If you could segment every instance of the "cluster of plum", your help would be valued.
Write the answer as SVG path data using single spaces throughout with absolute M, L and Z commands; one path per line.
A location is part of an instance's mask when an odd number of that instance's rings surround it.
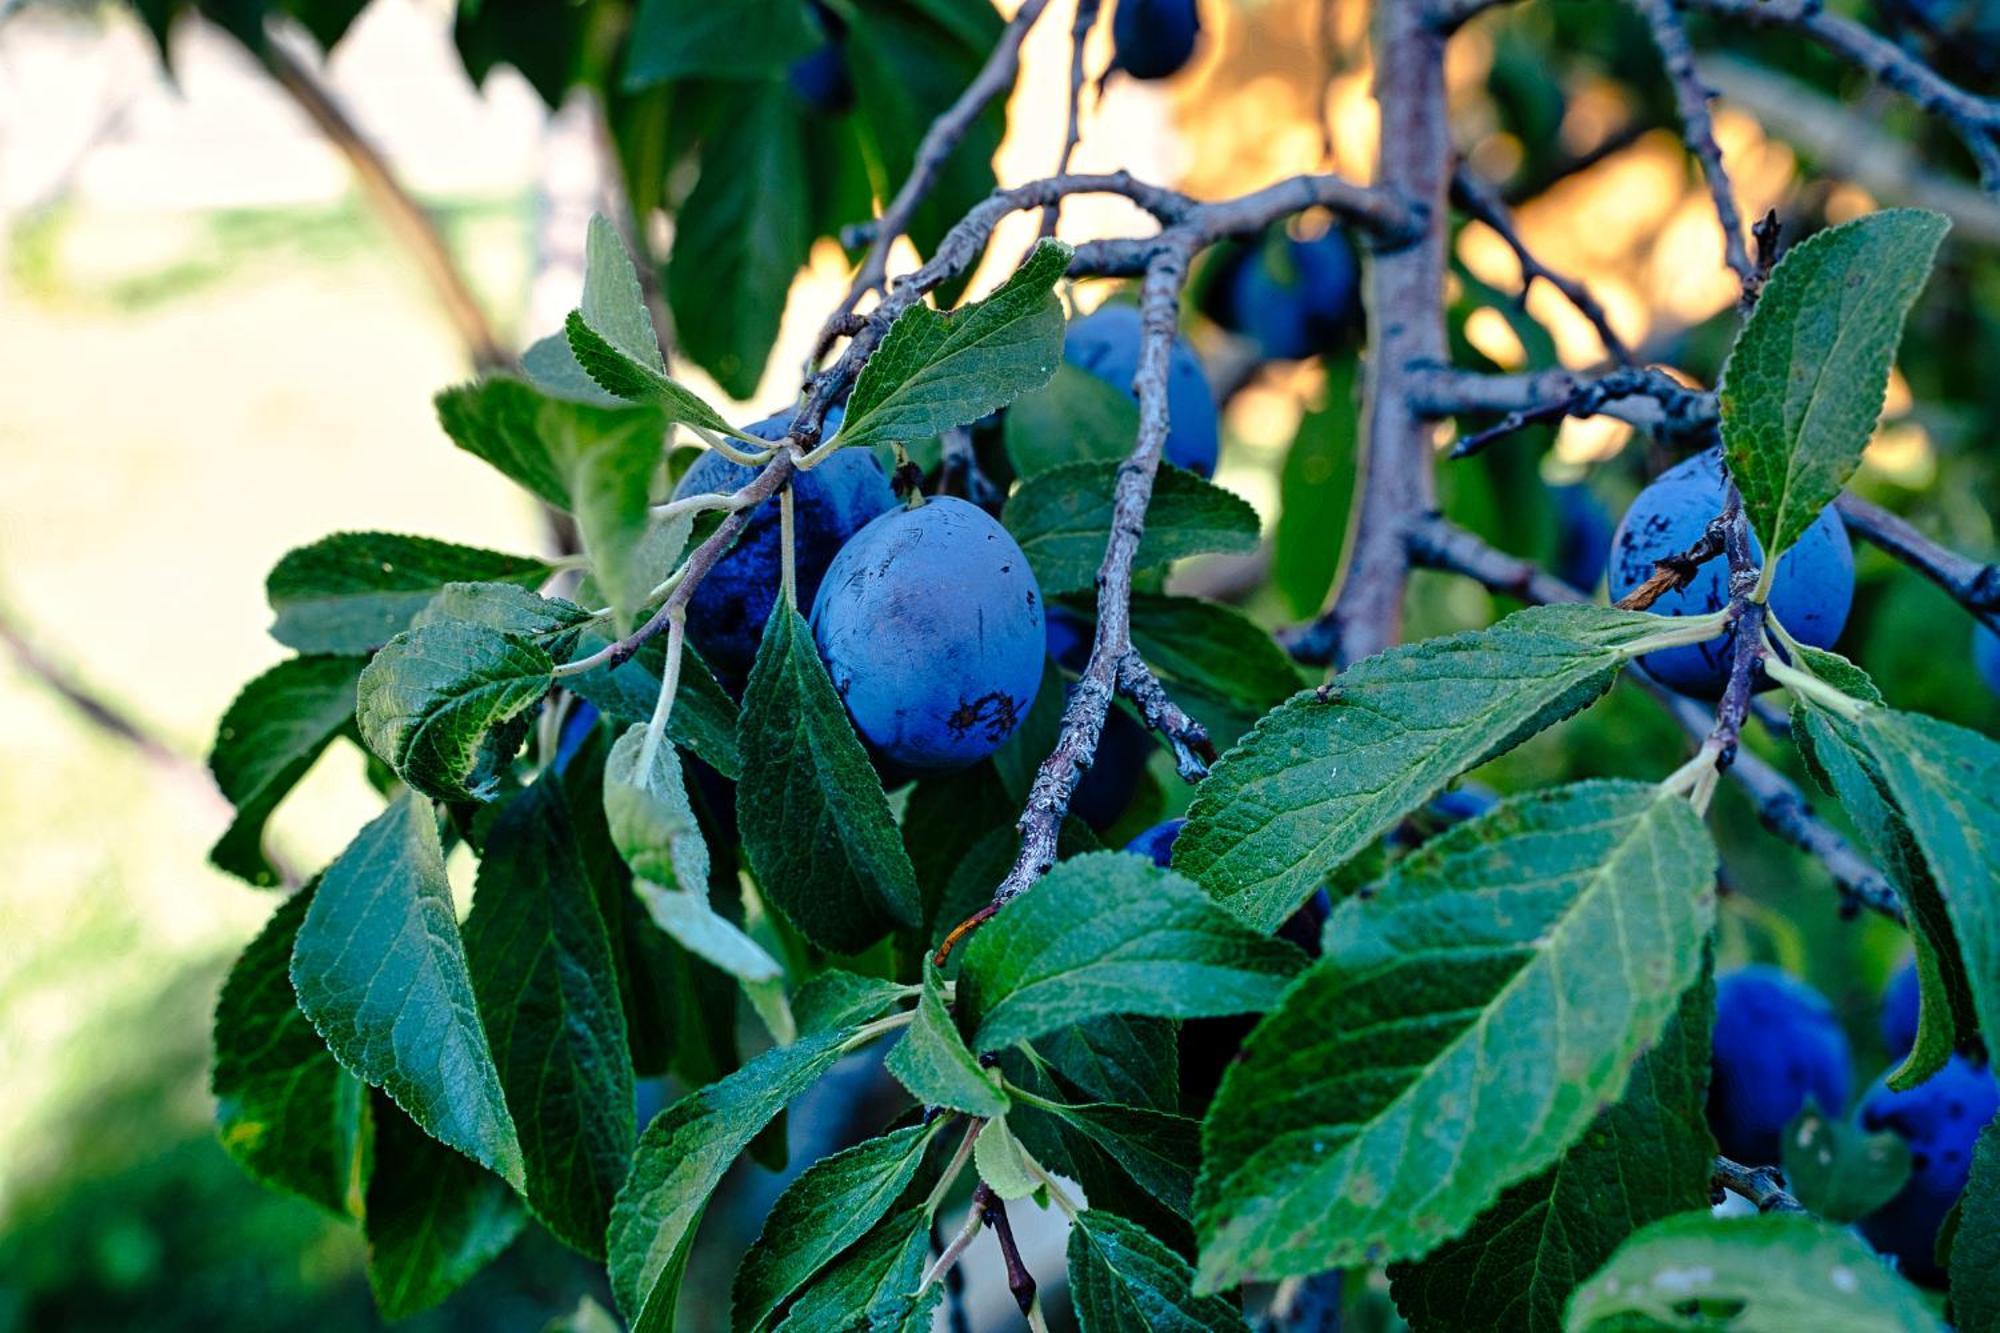
M 1709 1120 L 1723 1154 L 1750 1165 L 1779 1164 L 1784 1132 L 1810 1101 L 1828 1115 L 1844 1113 L 1853 1077 L 1849 1042 L 1825 996 L 1779 968 L 1759 965 L 1724 975 L 1717 982 Z M 1862 1097 L 1853 1119 L 1867 1133 L 1893 1133 L 1910 1147 L 1910 1176 L 1896 1195 L 1857 1224 L 1863 1236 L 1915 1280 L 1936 1284 L 1945 1279 L 1935 1253 L 1939 1228 L 1968 1181 L 1974 1140 L 2000 1109 L 2000 1084 L 1985 1063 L 1954 1053 L 1944 1068 L 1912 1089 L 1897 1093 L 1879 1078 Z M 1893 1062 L 1910 1051 L 1917 1031 L 1918 985 L 1913 963 L 1894 976 L 1883 997 L 1879 1031 Z

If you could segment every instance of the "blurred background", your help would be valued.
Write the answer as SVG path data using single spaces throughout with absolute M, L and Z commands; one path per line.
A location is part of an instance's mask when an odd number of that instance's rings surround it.
M 555 108 L 504 64 L 475 84 L 455 48 L 449 0 L 374 0 L 329 54 L 294 26 L 278 42 L 430 215 L 477 312 L 452 316 L 421 253 L 308 106 L 230 35 L 191 16 L 172 23 L 167 64 L 141 21 L 119 4 L 0 5 L 0 637 L 0 1087 L 0 1329 L 375 1327 L 356 1232 L 251 1183 L 216 1145 L 206 1081 L 209 1018 L 223 971 L 274 902 L 205 863 L 228 813 L 200 764 L 217 719 L 240 684 L 284 655 L 265 635 L 264 573 L 285 550 L 333 530 L 380 527 L 520 551 L 549 544 L 540 514 L 435 428 L 430 395 L 473 371 L 476 324 L 503 351 L 555 330 L 580 288 L 583 223 L 615 178 L 593 103 L 573 94 Z M 1700 30 L 1723 149 L 1747 214 L 1777 208 L 1790 236 L 1894 202 L 1944 208 L 1958 226 L 1917 314 L 1859 488 L 1963 552 L 1994 557 L 2000 409 L 2000 206 L 1971 190 L 1956 151 L 1908 108 L 1786 37 Z M 1458 145 L 1517 204 L 1522 235 L 1543 259 L 1592 285 L 1624 340 L 1696 383 L 1711 384 L 1734 327 L 1734 294 L 1709 201 L 1680 144 L 1652 46 L 1620 5 L 1546 0 L 1481 20 L 1451 47 Z M 1167 83 L 1113 77 L 1085 100 L 1079 169 L 1123 168 L 1212 198 L 1327 164 L 1365 181 L 1376 153 L 1364 0 L 1211 0 L 1196 61 Z M 1264 365 L 1201 314 L 1211 274 L 1197 275 L 1188 328 L 1227 401 L 1221 481 L 1264 516 L 1265 551 L 1177 571 L 1186 589 L 1237 600 L 1272 627 L 1311 615 L 1331 583 L 1352 473 L 1354 351 Z M 1841 922 L 1825 873 L 1767 837 L 1727 785 L 1717 805 L 1729 870 L 1724 957 L 1781 961 L 1835 997 L 1871 1072 L 1881 1064 L 1873 1001 L 1903 942 L 1878 921 Z M 1667 456 L 1619 422 L 1599 418 L 1526 433 L 1442 475 L 1451 515 L 1510 551 L 1562 559 L 1593 509 L 1607 526 Z M 1859 596 L 1844 643 L 1899 703 L 1993 731 L 2000 709 L 1971 670 L 1971 624 L 1941 592 L 1862 547 Z M 1544 284 L 1519 305 L 1520 269 L 1498 235 L 1470 224 L 1454 238 L 1453 335 L 1466 364 L 1591 366 L 1604 356 L 1591 327 Z M 1588 775 L 1659 776 L 1685 755 L 1685 738 L 1643 694 L 1623 692 L 1478 775 L 1501 790 Z M 581 1264 L 534 1232 L 469 1288 L 407 1328 L 538 1328 L 599 1289 Z M 994 167 L 1003 184 L 1047 174 L 1063 134 L 1073 3 L 1057 0 L 1030 38 Z M 850 258 L 824 237 L 792 286 L 777 349 L 746 400 L 681 362 L 675 372 L 746 421 L 788 403 L 816 327 L 845 291 Z M 273 841 L 294 867 L 318 868 L 376 807 L 357 749 L 336 745 L 276 817 Z M 1412 636 L 1486 623 L 1512 608 L 1465 582 L 1423 574 L 1412 591 Z M 1122 203 L 1079 200 L 1065 209 L 1061 234 L 1080 240 L 1138 226 Z M 1003 229 L 975 291 L 1008 266 L 1035 228 L 1028 216 Z M 1955 74 L 1992 89 L 1975 48 Z M 1109 24 L 1098 25 L 1090 68 L 1105 63 Z M 1893 25 L 1898 15 L 1855 3 L 1857 17 Z M 1085 308 L 1112 294 L 1101 285 L 1071 294 Z

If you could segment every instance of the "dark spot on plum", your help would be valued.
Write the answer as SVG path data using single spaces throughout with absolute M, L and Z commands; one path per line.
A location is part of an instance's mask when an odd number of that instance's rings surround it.
M 970 702 L 962 701 L 946 721 L 954 737 L 962 737 L 975 728 L 984 728 L 989 739 L 1000 741 L 1013 732 L 1018 724 L 1018 709 L 1012 696 L 1003 691 L 994 691 Z

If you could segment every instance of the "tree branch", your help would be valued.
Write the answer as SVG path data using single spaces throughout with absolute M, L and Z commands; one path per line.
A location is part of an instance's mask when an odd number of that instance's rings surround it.
M 1207 776 L 1209 766 L 1217 757 L 1216 750 L 1205 729 L 1173 702 L 1160 682 L 1136 650 L 1125 653 L 1116 666 L 1116 688 L 1137 706 L 1146 725 L 1166 739 L 1175 757 L 1177 773 L 1183 781 L 1194 784 Z
M 1085 84 L 1085 49 L 1088 37 L 1101 12 L 1101 0 L 1078 0 L 1071 32 L 1071 57 L 1065 138 L 1057 160 L 1057 175 L 1066 174 L 1070 169 L 1075 150 L 1080 140 L 1081 101 Z M 1043 209 L 1039 232 L 1042 237 L 1054 237 L 1060 218 L 1060 201 Z
M 1919 573 L 1952 596 L 1988 629 L 2000 634 L 2000 564 L 1981 563 L 1947 549 L 1928 538 L 1901 517 L 1845 491 L 1835 500 L 1835 507 L 1851 532 L 1855 533 Z
M 984 1210 L 985 1220 L 993 1231 L 1000 1248 L 1007 1277 L 1008 1287 L 1024 1317 L 1035 1307 L 1037 1284 L 1023 1259 L 1008 1216 L 1005 1203 L 982 1182 L 979 1188 L 989 1190 Z
M 1412 400 L 1429 418 L 1495 412 L 1506 414 L 1498 424 L 1457 441 L 1450 456 L 1463 459 L 1530 425 L 1568 417 L 1611 416 L 1657 433 L 1706 441 L 1716 429 L 1717 407 L 1713 394 L 1687 388 L 1662 371 L 1644 367 L 1623 367 L 1595 374 L 1558 369 L 1514 374 L 1485 374 L 1438 365 L 1422 368 L 1411 380 Z
M 1711 1183 L 1715 1203 L 1720 1203 L 1724 1192 L 1733 1193 L 1755 1204 L 1760 1213 L 1806 1213 L 1806 1209 L 1786 1191 L 1782 1174 L 1777 1168 L 1769 1166 L 1749 1167 L 1719 1155 L 1714 1161 Z

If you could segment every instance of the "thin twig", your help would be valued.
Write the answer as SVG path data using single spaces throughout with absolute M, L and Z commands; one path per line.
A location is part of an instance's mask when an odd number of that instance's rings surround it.
M 1511 374 L 1488 374 L 1439 366 L 1422 367 L 1412 374 L 1410 389 L 1414 403 L 1430 418 L 1489 412 L 1505 414 L 1496 425 L 1460 439 L 1450 452 L 1453 458 L 1465 458 L 1530 425 L 1573 417 L 1608 415 L 1663 435 L 1704 443 L 1715 434 L 1718 410 L 1713 394 L 1688 388 L 1660 370 L 1648 367 L 1622 367 L 1600 373 L 1551 370 Z
M 1737 759 L 1742 725 L 1749 712 L 1761 672 L 1764 649 L 1765 604 L 1750 598 L 1757 585 L 1759 570 L 1752 553 L 1750 533 L 1740 494 L 1732 481 L 1727 488 L 1727 497 L 1721 520 L 1729 568 L 1731 651 L 1728 677 L 1711 728 L 1701 748 L 1713 765 L 1695 787 L 1696 808 L 1705 811 L 1717 777 L 1728 770 Z
M 1549 268 L 1528 248 L 1500 195 L 1462 161 L 1453 174 L 1450 197 L 1459 208 L 1494 232 L 1515 255 L 1522 272 L 1523 288 L 1521 298 L 1524 303 L 1537 278 L 1546 282 L 1563 295 L 1594 328 L 1609 357 L 1621 365 L 1635 365 L 1634 354 L 1612 328 L 1607 312 L 1583 283 Z
M 1614 604 L 1621 610 L 1648 610 L 1667 592 L 1685 589 L 1702 566 L 1725 551 L 1731 530 L 1742 514 L 1740 497 L 1732 486 L 1723 512 L 1706 524 L 1700 537 L 1682 552 L 1666 556 L 1655 562 L 1653 573 Z
M 1755 1204 L 1760 1213 L 1807 1213 L 1806 1209 L 1786 1191 L 1782 1174 L 1777 1168 L 1769 1166 L 1748 1167 L 1718 1155 L 1713 1164 L 1711 1183 L 1714 1203 L 1721 1203 L 1724 1192 L 1735 1194 Z
M 1160 682 L 1137 651 L 1128 651 L 1116 667 L 1116 689 L 1137 706 L 1145 723 L 1166 739 L 1175 757 L 1177 772 L 1184 782 L 1195 784 L 1207 776 L 1209 766 L 1217 757 L 1216 749 L 1204 728 L 1173 702 Z
M 1057 175 L 1069 172 L 1080 137 L 1081 102 L 1086 81 L 1085 60 L 1087 39 L 1101 12 L 1101 0 L 1078 0 L 1071 32 L 1071 57 L 1065 138 L 1058 159 Z M 1061 200 L 1043 209 L 1039 230 L 1041 237 L 1054 237 L 1060 220 Z
M 2000 634 L 2000 564 L 1982 563 L 1949 550 L 1928 538 L 1902 518 L 1881 507 L 1845 491 L 1835 500 L 1835 507 L 1850 530 L 1925 577 L 1952 596 L 1990 630 Z
M 1022 1258 L 1004 1202 L 990 1193 L 984 1210 L 987 1222 L 991 1227 L 999 1244 L 1007 1277 L 1008 1288 L 1023 1315 L 1027 1316 L 1035 1307 L 1037 1284 Z M 981 1189 L 987 1188 L 982 1181 Z

